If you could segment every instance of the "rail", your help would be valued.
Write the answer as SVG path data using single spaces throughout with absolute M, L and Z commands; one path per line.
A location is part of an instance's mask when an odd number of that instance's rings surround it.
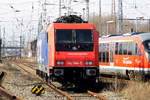
M 95 93 L 91 91 L 87 91 L 87 94 L 91 95 L 98 98 L 98 99 L 103 100 L 110 100 L 105 97 L 99 94 Z
M 10 99 L 11 100 L 24 100 L 20 98 L 15 96 L 16 95 L 13 95 L 1 87 L 0 88 L 0 94 Z
M 15 65 L 16 65 L 25 71 L 26 72 L 33 76 L 33 77 L 35 77 L 41 81 L 49 87 L 58 93 L 66 97 L 68 100 L 74 100 L 75 99 L 70 96 L 66 92 L 64 92 L 63 91 L 56 88 L 54 86 L 48 83 L 41 78 L 39 76 L 35 75 L 35 70 L 29 67 L 28 67 L 25 65 L 24 64 L 18 64 L 14 62 Z M 30 70 L 30 71 L 29 70 Z M 32 70 L 32 71 L 31 70 Z M 30 71 L 31 71 L 31 72 Z

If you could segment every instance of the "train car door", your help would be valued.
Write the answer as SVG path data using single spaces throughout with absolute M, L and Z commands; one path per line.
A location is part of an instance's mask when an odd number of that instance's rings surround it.
M 135 54 L 134 61 L 134 68 L 144 68 L 144 63 L 143 62 L 144 60 L 142 52 L 140 48 L 140 47 L 143 48 L 141 46 L 136 43 L 134 43 L 134 56 Z
M 115 51 L 114 53 L 115 49 L 115 43 L 110 43 L 109 46 L 109 58 L 110 66 L 114 66 L 114 57 Z

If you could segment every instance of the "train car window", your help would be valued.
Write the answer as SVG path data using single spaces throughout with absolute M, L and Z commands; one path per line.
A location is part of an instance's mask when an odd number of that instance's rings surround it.
M 132 42 L 128 42 L 128 55 L 132 55 L 134 52 L 133 53 L 134 47 L 134 43 Z
M 119 44 L 118 52 L 119 50 L 119 55 L 122 55 L 123 53 L 122 46 L 123 46 L 121 42 Z
M 118 46 L 119 48 L 117 41 L 115 44 L 115 54 L 118 55 L 119 53 Z
M 144 47 L 148 55 L 149 62 L 150 60 L 150 40 L 147 40 L 143 42 Z
M 145 50 L 146 50 L 150 51 L 150 40 L 146 40 L 148 41 L 144 41 L 143 43 Z
M 104 54 L 103 47 L 104 49 L 103 43 L 100 43 L 99 50 L 99 54 L 100 56 L 99 61 L 101 62 L 105 61 L 102 59 L 104 58 Z
M 128 43 L 127 42 L 123 42 L 122 45 L 122 55 L 127 55 L 127 49 Z
M 135 55 L 141 55 L 141 53 L 140 49 L 137 44 L 136 42 L 135 47 Z
M 109 62 L 109 44 L 107 42 L 105 45 L 105 62 Z
M 134 46 L 136 46 L 136 42 L 132 42 L 132 55 L 136 55 L 135 51 L 136 47 Z
M 114 60 L 115 47 L 115 43 L 114 42 L 110 42 L 112 43 L 109 43 L 109 62 L 113 62 Z
M 99 48 L 99 61 L 102 62 L 103 62 L 103 58 L 102 60 L 103 56 L 103 48 L 102 50 L 103 46 L 103 43 L 100 43 Z
M 109 44 L 107 43 L 101 43 L 100 45 L 99 52 L 100 50 L 99 56 L 100 54 L 100 58 L 99 61 L 102 62 L 108 62 L 109 60 Z
M 127 42 L 125 43 L 127 43 L 126 48 L 127 46 L 127 55 L 129 55 L 129 44 L 131 43 Z
M 119 42 L 115 44 L 115 54 L 118 55 L 140 55 L 141 53 L 140 49 L 137 44 L 136 42 Z

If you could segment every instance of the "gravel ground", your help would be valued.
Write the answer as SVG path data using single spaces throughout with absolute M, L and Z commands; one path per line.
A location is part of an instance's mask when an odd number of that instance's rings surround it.
M 0 95 L 0 100 L 9 100 L 7 98 Z
M 5 79 L 2 85 L 4 85 L 2 86 L 13 94 L 25 100 L 49 100 L 47 99 L 52 100 L 65 100 L 67 99 L 63 97 L 52 90 L 48 88 L 46 87 L 48 86 L 43 85 L 46 90 L 45 94 L 43 94 L 40 96 L 36 96 L 36 95 L 31 93 L 31 89 L 33 88 L 35 84 L 42 83 L 40 82 L 36 79 L 30 76 L 25 72 L 19 68 L 14 66 L 0 65 L 0 71 L 5 71 L 7 74 Z M 0 98 L 0 100 L 4 100 L 2 99 Z

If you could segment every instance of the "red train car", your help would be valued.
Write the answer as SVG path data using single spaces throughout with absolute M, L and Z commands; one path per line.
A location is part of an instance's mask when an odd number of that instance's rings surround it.
M 130 33 L 132 34 L 116 35 L 112 35 L 104 37 L 99 38 L 99 61 L 100 73 L 103 74 L 122 74 L 127 76 L 131 79 L 136 79 L 140 80 L 146 78 L 144 77 L 150 74 L 150 33 Z
M 45 77 L 45 76 L 52 79 L 63 83 L 64 81 L 76 83 L 79 82 L 95 82 L 99 74 L 98 54 L 98 33 L 93 25 L 93 24 L 82 23 L 78 24 L 74 24 L 52 23 L 48 28 L 46 34 L 47 38 L 43 38 L 43 41 L 47 41 L 47 45 L 46 46 L 48 46 L 47 50 L 43 51 L 44 52 L 39 59 L 39 64 L 40 66 L 38 70 L 38 74 L 40 73 L 41 75 Z M 41 60 L 40 59 L 42 59 L 42 55 L 46 55 L 49 56 L 47 58 L 43 58 L 43 60 Z M 40 37 L 37 41 L 41 41 Z M 42 61 L 46 61 L 45 63 L 43 62 L 42 64 Z M 40 49 L 36 51 L 40 51 Z M 42 48 L 41 47 L 37 47 L 40 48 Z

